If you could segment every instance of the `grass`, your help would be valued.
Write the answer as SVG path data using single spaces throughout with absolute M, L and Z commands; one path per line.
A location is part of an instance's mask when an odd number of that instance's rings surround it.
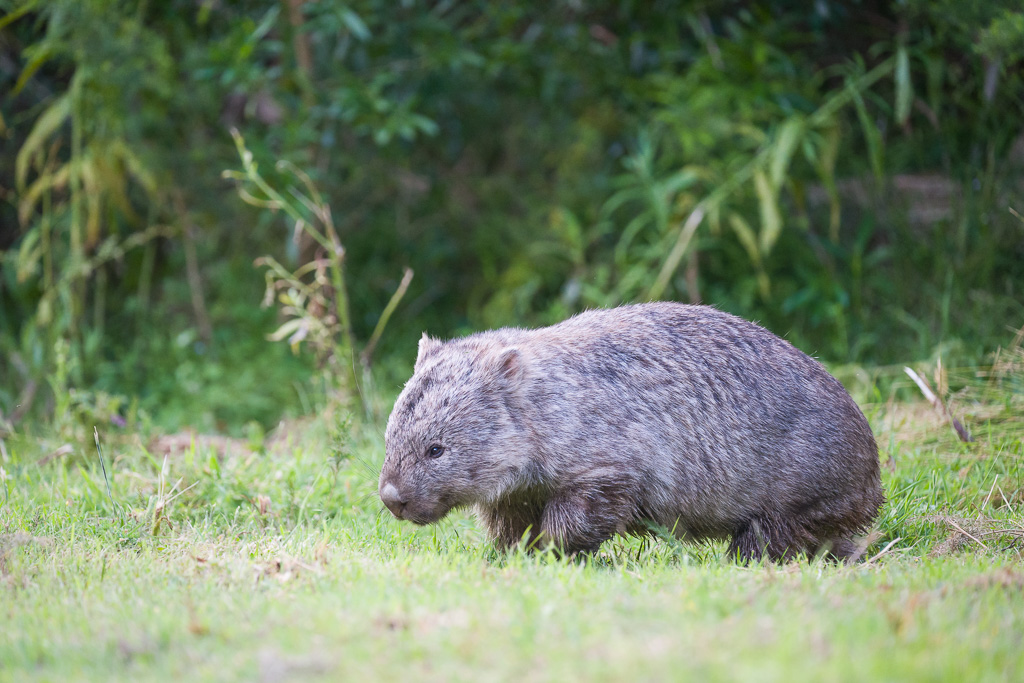
M 458 513 L 439 525 L 418 529 L 379 513 L 374 472 L 383 451 L 379 430 L 328 408 L 317 418 L 247 442 L 168 436 L 153 438 L 101 436 L 110 492 L 90 438 L 62 450 L 40 440 L 7 439 L 0 463 L 0 680 L 291 680 L 295 679 L 478 680 L 1020 680 L 1024 675 L 1024 399 L 1018 368 L 998 381 L 968 373 L 949 380 L 951 405 L 973 430 L 977 441 L 964 445 L 928 404 L 879 400 L 866 408 L 882 446 L 888 503 L 877 524 L 867 563 L 843 567 L 817 561 L 741 568 L 723 559 L 723 545 L 686 546 L 667 540 L 614 539 L 589 563 L 560 560 L 548 554 L 495 554 L 469 516 Z

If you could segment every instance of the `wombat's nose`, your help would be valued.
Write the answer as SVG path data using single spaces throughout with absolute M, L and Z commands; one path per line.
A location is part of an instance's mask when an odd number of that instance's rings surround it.
M 401 519 L 406 502 L 399 493 L 398 489 L 390 482 L 384 485 L 380 490 L 379 494 L 382 501 L 392 513 L 397 518 Z

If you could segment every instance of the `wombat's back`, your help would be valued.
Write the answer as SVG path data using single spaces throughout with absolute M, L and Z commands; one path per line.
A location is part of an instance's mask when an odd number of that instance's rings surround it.
M 754 524 L 751 535 L 764 541 L 764 526 L 775 526 L 798 547 L 841 540 L 871 523 L 882 501 L 876 445 L 868 423 L 845 389 L 819 363 L 762 327 L 709 307 L 656 303 L 586 312 L 557 325 L 537 330 L 487 332 L 523 353 L 527 370 L 522 391 L 531 430 L 538 435 L 544 472 L 557 481 L 616 479 L 639 501 L 635 519 L 649 519 L 694 537 L 736 536 L 738 527 Z

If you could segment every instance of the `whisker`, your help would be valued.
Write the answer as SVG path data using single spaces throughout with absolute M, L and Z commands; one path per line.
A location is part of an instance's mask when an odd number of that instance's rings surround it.
M 368 500 L 372 497 L 377 496 L 377 491 L 373 491 L 366 493 L 361 496 L 355 501 L 354 505 L 360 505 Z
M 380 474 L 380 470 L 372 465 L 364 459 L 352 453 L 351 458 L 364 469 L 367 473 L 372 475 L 374 479 L 379 478 Z

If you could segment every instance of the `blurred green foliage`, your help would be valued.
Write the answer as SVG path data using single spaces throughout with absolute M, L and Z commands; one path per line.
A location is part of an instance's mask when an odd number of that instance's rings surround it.
M 343 247 L 352 336 L 365 343 L 408 266 L 417 272 L 376 353 L 387 377 L 407 370 L 420 332 L 447 335 L 498 324 L 547 324 L 586 307 L 657 298 L 703 301 L 760 321 L 807 351 L 834 362 L 878 364 L 943 352 L 971 360 L 1008 339 L 1024 318 L 1024 224 L 1010 209 L 1024 212 L 1024 12 L 1016 0 L 976 2 L 889 0 L 622 2 L 383 2 L 379 0 L 202 0 L 0 0 L 0 423 L 51 414 L 67 402 L 65 394 L 136 397 L 102 404 L 138 407 L 166 427 L 237 428 L 251 419 L 269 425 L 283 412 L 309 411 L 318 401 L 308 382 L 315 363 L 265 339 L 282 321 L 272 308 L 261 308 L 262 276 L 252 261 L 266 254 L 296 271 L 319 257 L 317 248 L 284 212 L 248 206 L 221 172 L 241 167 L 229 130 L 237 127 L 271 185 L 285 187 L 278 160 L 302 170 L 320 188 Z

